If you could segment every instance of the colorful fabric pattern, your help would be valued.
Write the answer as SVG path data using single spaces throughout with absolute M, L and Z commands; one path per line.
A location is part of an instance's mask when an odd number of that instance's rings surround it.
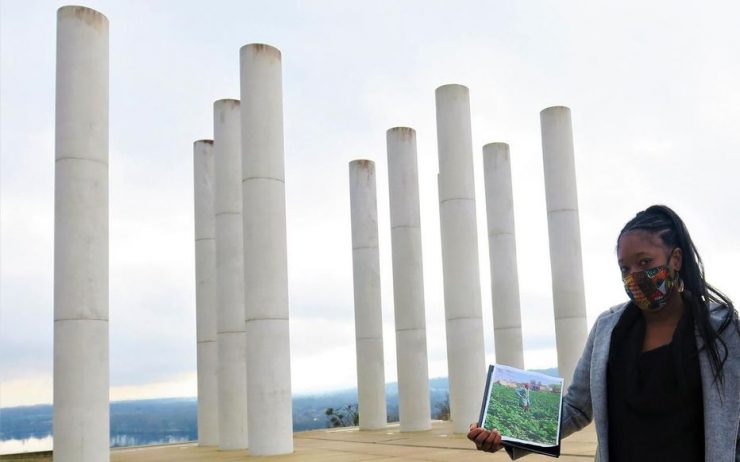
M 664 265 L 642 271 L 629 274 L 623 278 L 624 287 L 631 300 L 639 307 L 644 310 L 653 311 L 660 309 L 667 303 L 672 288 L 674 284 L 674 279 L 671 269 Z

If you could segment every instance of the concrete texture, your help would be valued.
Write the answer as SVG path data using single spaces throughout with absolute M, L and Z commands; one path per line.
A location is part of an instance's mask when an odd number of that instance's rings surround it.
M 540 113 L 547 210 L 552 285 L 559 374 L 565 379 L 565 387 L 569 384 L 587 337 L 587 329 L 579 219 L 571 115 L 569 108 L 557 106 L 545 109 Z
M 197 363 L 198 389 L 198 440 L 201 445 L 218 445 L 218 359 L 217 336 L 217 292 L 215 256 L 214 170 L 213 140 L 199 140 L 194 143 L 194 220 L 195 242 L 196 311 Z
M 524 369 L 524 362 L 516 247 L 510 153 L 509 146 L 504 143 L 493 143 L 483 146 L 484 173 L 490 262 L 496 363 Z
M 246 326 L 247 338 L 247 373 L 249 444 L 251 453 L 255 455 L 273 455 L 293 452 L 288 286 L 283 122 L 281 52 L 277 49 L 265 44 L 249 44 L 240 48 L 240 73 L 242 148 L 242 182 Z
M 436 89 L 436 106 L 439 171 L 438 181 L 439 195 L 446 331 L 450 405 L 451 417 L 456 433 L 466 433 L 470 423 L 478 419 L 486 372 L 482 316 L 473 167 L 469 90 L 461 85 L 446 85 Z
M 431 415 L 428 385 L 428 367 L 421 236 L 416 137 L 415 130 L 405 127 L 396 127 L 387 131 L 387 146 L 393 277 L 393 286 L 396 338 L 397 372 L 399 392 L 400 431 L 418 431 L 431 429 Z
M 77 462 L 109 460 L 109 291 L 108 142 L 109 27 L 107 17 L 94 10 L 77 6 L 64 6 L 57 11 L 55 178 L 54 249 L 54 294 L 53 433 L 56 447 L 55 460 Z
M 275 462 L 321 462 L 325 461 L 348 462 L 371 461 L 375 462 L 394 461 L 421 461 L 440 462 L 475 461 L 502 462 L 511 460 L 503 450 L 493 454 L 476 451 L 473 443 L 467 440 L 464 435 L 453 434 L 451 422 L 433 421 L 431 431 L 401 433 L 398 424 L 392 424 L 379 431 L 361 431 L 356 427 L 301 432 L 294 435 L 295 453 L 269 458 Z M 175 460 L 185 462 L 216 461 L 248 461 L 265 460 L 260 457 L 249 456 L 246 452 L 238 451 L 225 452 L 210 448 L 199 447 L 194 444 L 178 444 L 178 445 L 117 449 L 112 451 L 112 462 L 162 462 Z M 560 462 L 585 462 L 593 460 L 596 446 L 596 437 L 593 425 L 563 440 Z M 525 460 L 535 462 L 554 461 L 551 457 L 530 454 Z
M 386 409 L 381 297 L 377 210 L 375 171 L 374 162 L 367 160 L 355 160 L 349 163 L 349 174 L 352 244 L 353 276 L 358 398 L 359 425 L 362 430 L 384 428 L 387 423 L 387 413 Z
M 218 361 L 218 384 L 219 446 L 223 451 L 248 448 L 247 418 L 247 402 L 246 327 L 244 301 L 243 238 L 242 228 L 241 145 L 240 105 L 238 100 L 225 99 L 214 102 L 214 145 L 215 195 L 214 204 L 215 216 L 217 293 L 218 319 L 217 325 Z

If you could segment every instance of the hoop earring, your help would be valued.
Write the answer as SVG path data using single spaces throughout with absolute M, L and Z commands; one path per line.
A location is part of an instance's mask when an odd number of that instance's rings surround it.
M 677 279 L 676 284 L 677 288 L 677 292 L 680 293 L 684 292 L 685 287 L 684 286 L 684 282 L 681 277 L 677 275 Z

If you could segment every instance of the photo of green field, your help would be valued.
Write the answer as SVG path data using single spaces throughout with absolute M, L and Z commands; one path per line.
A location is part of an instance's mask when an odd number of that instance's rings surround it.
M 535 443 L 547 446 L 554 446 L 558 444 L 558 426 L 560 395 L 559 390 L 528 390 L 528 406 L 523 406 L 522 395 L 523 384 L 516 386 L 498 383 L 492 383 L 483 427 L 490 429 L 497 428 L 502 436 Z

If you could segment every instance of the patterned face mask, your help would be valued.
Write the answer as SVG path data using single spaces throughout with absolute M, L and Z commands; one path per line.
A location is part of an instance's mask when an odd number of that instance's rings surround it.
M 629 274 L 623 278 L 624 287 L 631 300 L 641 309 L 647 311 L 657 311 L 665 306 L 671 294 L 671 290 L 675 284 L 676 277 L 674 272 L 667 265 L 662 265 L 657 267 Z

